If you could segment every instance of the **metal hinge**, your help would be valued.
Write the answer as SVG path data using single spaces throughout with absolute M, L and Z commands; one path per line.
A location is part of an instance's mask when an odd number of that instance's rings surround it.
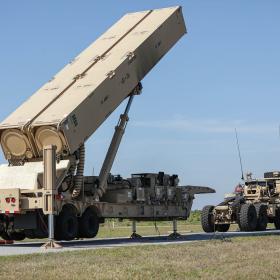
M 86 74 L 85 73 L 79 74 L 78 74 L 72 79 L 76 81 L 83 78 L 83 76 L 84 78 Z
M 133 52 L 129 52 L 127 55 L 127 57 L 129 61 L 129 63 L 130 63 L 136 59 L 136 54 Z
M 112 79 L 116 74 L 114 70 L 111 71 L 106 74 L 106 76 L 110 79 Z

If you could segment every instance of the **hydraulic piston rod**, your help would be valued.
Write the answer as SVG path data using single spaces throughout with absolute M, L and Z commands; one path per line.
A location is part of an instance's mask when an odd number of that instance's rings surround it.
M 108 150 L 103 164 L 100 173 L 95 196 L 96 200 L 99 200 L 103 195 L 106 191 L 107 187 L 107 180 L 114 162 L 117 153 L 129 119 L 128 115 L 135 95 L 139 95 L 141 93 L 142 87 L 141 83 L 139 83 L 137 87 L 134 90 L 129 97 L 129 99 L 125 110 L 123 114 L 120 115 L 119 121 L 116 127 L 115 128 L 115 132 Z

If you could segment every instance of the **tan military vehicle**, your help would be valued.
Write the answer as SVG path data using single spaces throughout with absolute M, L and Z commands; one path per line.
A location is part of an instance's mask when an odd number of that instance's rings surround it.
M 107 218 L 113 218 L 139 220 L 167 220 L 188 219 L 195 194 L 215 192 L 206 187 L 181 186 L 177 175 L 170 176 L 161 172 L 157 174 L 150 173 L 136 174 L 126 180 L 120 176 L 111 176 L 110 172 L 128 122 L 128 115 L 134 96 L 139 95 L 142 89 L 141 81 L 146 75 L 186 32 L 181 6 L 127 14 L 84 51 L 80 54 L 0 124 L 0 133 L 1 145 L 8 164 L 0 166 L 0 235 L 5 239 L 42 238 L 54 234 L 56 239 L 70 240 L 76 238 L 91 238 L 96 236 L 100 224 Z M 127 106 L 118 123 L 102 167 L 99 176 L 84 176 L 85 156 L 85 142 L 107 118 L 127 97 Z M 56 220 L 54 230 L 52 225 L 54 215 Z
M 274 223 L 276 229 L 280 229 L 280 172 L 266 172 L 263 179 L 253 179 L 252 174 L 248 174 L 244 184 L 237 186 L 234 193 L 226 195 L 224 201 L 220 204 L 216 206 L 205 206 L 202 211 L 201 218 L 202 227 L 205 232 L 212 232 L 216 231 L 225 232 L 229 230 L 231 224 L 238 224 L 241 231 L 265 231 L 268 223 Z

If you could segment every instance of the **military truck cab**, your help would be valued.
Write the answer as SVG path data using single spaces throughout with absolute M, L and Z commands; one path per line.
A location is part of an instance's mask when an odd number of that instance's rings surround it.
M 266 230 L 268 223 L 274 223 L 276 229 L 280 229 L 280 172 L 266 172 L 263 179 L 253 179 L 250 173 L 242 187 L 242 192 L 231 194 L 230 196 L 226 196 L 223 202 L 216 206 L 206 206 L 202 211 L 201 219 L 204 232 L 225 231 L 229 230 L 231 224 L 238 224 L 240 231 L 261 231 Z

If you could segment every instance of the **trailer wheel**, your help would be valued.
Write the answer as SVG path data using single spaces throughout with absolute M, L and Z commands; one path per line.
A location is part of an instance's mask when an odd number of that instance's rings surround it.
M 203 208 L 201 215 L 201 223 L 203 230 L 207 233 L 209 233 L 214 232 L 215 228 L 214 222 L 214 218 L 213 214 L 214 206 L 208 205 Z
M 277 209 L 275 214 L 274 223 L 276 229 L 279 230 L 280 228 L 280 209 Z
M 241 231 L 253 231 L 256 229 L 257 223 L 257 213 L 255 208 L 253 204 L 242 204 L 241 207 L 239 217 L 239 226 Z
M 26 237 L 24 231 L 14 231 L 9 234 L 11 239 L 17 241 L 21 241 L 25 239 Z
M 68 240 L 66 241 L 72 240 L 76 238 L 78 234 L 78 219 L 76 213 L 71 209 L 67 207 L 68 208 L 63 209 L 59 215 L 56 219 L 55 235 L 55 239 L 58 240 Z
M 99 219 L 97 214 L 95 210 L 91 208 L 88 208 L 79 220 L 79 237 L 84 238 L 94 238 L 98 234 L 99 228 Z
M 257 223 L 256 230 L 259 231 L 265 231 L 267 227 L 268 222 L 267 211 L 267 206 L 263 204 L 256 204 L 255 206 L 257 214 L 258 220 L 257 218 Z
M 230 226 L 230 224 L 220 224 L 216 225 L 216 230 L 219 232 L 227 232 L 229 230 Z

